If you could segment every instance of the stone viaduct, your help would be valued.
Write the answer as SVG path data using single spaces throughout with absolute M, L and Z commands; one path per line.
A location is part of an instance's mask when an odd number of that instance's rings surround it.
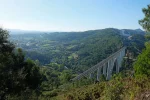
M 71 80 L 73 81 L 82 79 L 84 77 L 88 77 L 92 78 L 92 74 L 95 72 L 97 72 L 97 80 L 100 81 L 100 76 L 103 74 L 106 78 L 106 80 L 110 80 L 110 79 L 112 75 L 113 68 L 115 68 L 116 73 L 118 73 L 121 66 L 121 61 L 122 63 L 123 58 L 125 55 L 125 51 L 126 47 L 124 47 L 122 48 L 116 52 L 100 62 L 87 70 L 80 74 Z

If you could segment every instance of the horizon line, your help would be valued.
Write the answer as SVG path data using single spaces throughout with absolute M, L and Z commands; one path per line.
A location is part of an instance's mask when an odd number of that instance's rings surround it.
M 20 31 L 33 32 L 79 32 L 92 31 L 96 30 L 109 29 L 109 28 L 121 30 L 126 29 L 134 30 L 139 29 L 143 31 L 145 31 L 143 29 L 139 28 L 132 29 L 128 28 L 123 28 L 123 29 L 111 27 L 103 28 L 95 29 L 83 30 L 79 31 L 81 30 L 77 31 L 68 31 L 62 30 L 64 31 L 60 30 L 32 30 L 20 29 L 6 28 L 1 27 L 4 29 L 10 31 Z

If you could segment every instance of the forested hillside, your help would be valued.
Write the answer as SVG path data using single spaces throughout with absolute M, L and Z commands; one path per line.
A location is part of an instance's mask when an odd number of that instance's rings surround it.
M 116 51 L 123 46 L 129 46 L 131 47 L 133 52 L 137 53 L 137 51 L 141 51 L 144 46 L 144 40 L 145 42 L 144 35 L 145 33 L 141 30 L 120 30 L 111 28 L 107 28 L 107 29 L 98 30 L 94 30 L 82 32 L 60 32 L 48 33 L 38 34 L 34 33 L 30 34 L 21 34 L 11 35 L 11 40 L 15 43 L 17 47 L 19 47 L 23 48 L 26 54 L 26 57 L 33 58 L 31 59 L 37 60 L 43 65 L 45 65 L 51 63 L 63 64 L 65 66 L 70 69 L 72 69 L 77 72 L 81 72 L 85 70 L 95 64 L 99 62 L 103 59 L 107 57 L 111 54 Z M 127 36 L 123 34 L 127 34 L 129 36 Z

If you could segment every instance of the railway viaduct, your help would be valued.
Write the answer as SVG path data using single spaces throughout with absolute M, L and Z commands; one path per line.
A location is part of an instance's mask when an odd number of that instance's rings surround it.
M 118 73 L 120 68 L 121 68 L 121 63 L 123 59 L 123 58 L 125 55 L 125 51 L 126 47 L 122 47 L 121 49 L 116 52 L 100 62 L 87 70 L 80 74 L 71 80 L 73 81 L 82 79 L 84 77 L 88 77 L 92 78 L 92 74 L 96 72 L 97 72 L 97 80 L 100 81 L 100 76 L 103 74 L 106 78 L 106 80 L 110 80 L 111 76 L 112 78 L 112 72 L 114 67 L 117 74 Z

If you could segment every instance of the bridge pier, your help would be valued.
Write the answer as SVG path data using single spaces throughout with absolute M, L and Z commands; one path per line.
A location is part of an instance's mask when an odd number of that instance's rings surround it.
M 121 66 L 121 61 L 122 53 L 120 51 L 118 58 L 117 57 L 118 61 L 118 73 Z
M 106 80 L 109 80 L 110 79 L 110 75 L 111 65 L 111 60 L 109 60 L 108 63 L 107 71 L 107 75 Z
M 114 64 L 114 58 L 108 61 L 107 74 L 106 80 L 111 80 L 109 79 L 113 76 L 112 75 Z
M 115 60 L 116 63 L 116 67 L 115 65 L 116 69 L 116 73 L 119 73 L 119 69 L 118 60 L 116 57 L 116 62 Z
M 90 79 L 93 78 L 93 73 L 90 73 L 89 77 Z
M 99 67 L 97 71 L 97 80 L 100 81 L 101 71 L 101 67 Z
M 110 79 L 111 79 L 114 66 L 115 60 L 113 57 L 111 60 L 111 66 L 110 75 Z
M 118 66 L 120 70 L 121 64 L 122 60 L 123 62 L 123 57 L 125 54 L 125 50 L 124 50 L 119 53 L 118 62 Z M 119 72 L 119 71 L 118 70 L 118 72 Z
M 106 78 L 106 73 L 107 69 L 106 71 L 107 67 L 107 65 L 106 62 L 103 66 L 103 74 Z

